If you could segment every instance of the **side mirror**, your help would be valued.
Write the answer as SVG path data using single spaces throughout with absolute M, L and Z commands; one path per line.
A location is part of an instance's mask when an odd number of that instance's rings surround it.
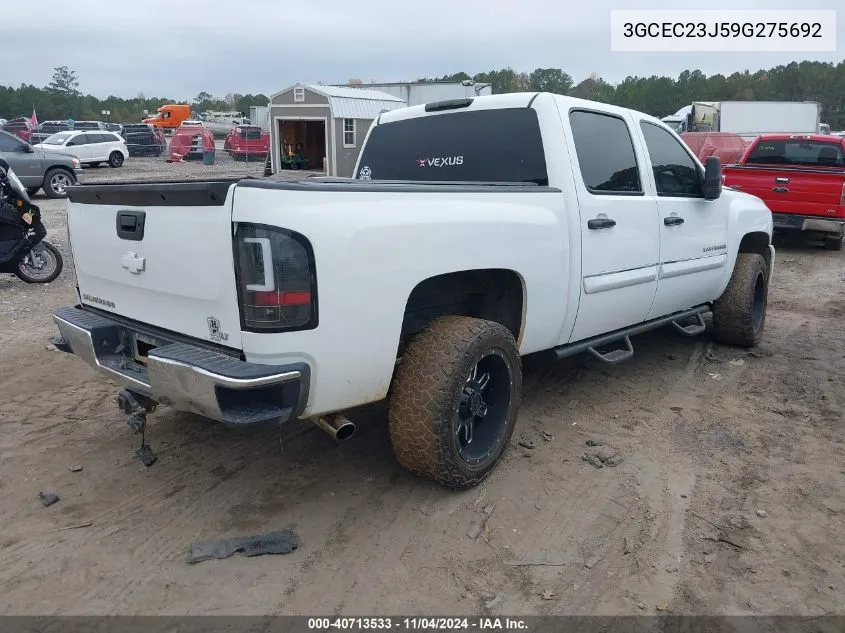
M 703 187 L 704 200 L 714 200 L 720 197 L 722 189 L 722 185 L 721 162 L 719 156 L 709 156 L 706 160 Z

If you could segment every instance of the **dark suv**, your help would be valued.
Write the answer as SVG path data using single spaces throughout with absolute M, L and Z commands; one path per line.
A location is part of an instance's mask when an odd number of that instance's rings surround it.
M 140 156 L 149 155 L 160 156 L 166 149 L 166 140 L 161 129 L 156 126 L 148 124 L 127 124 L 123 126 L 122 135 L 126 143 L 130 156 Z
M 45 121 L 38 126 L 37 130 L 31 133 L 29 142 L 34 145 L 42 142 L 57 132 L 68 131 L 70 128 L 67 123 L 59 121 Z

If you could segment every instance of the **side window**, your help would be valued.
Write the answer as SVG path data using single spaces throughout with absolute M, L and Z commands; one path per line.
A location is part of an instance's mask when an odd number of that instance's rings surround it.
M 700 169 L 691 156 L 677 139 L 664 129 L 652 123 L 642 121 L 640 125 L 642 130 L 652 165 L 658 196 L 679 197 L 703 197 L 702 175 Z
M 630 132 L 625 121 L 617 116 L 581 110 L 572 110 L 570 114 L 570 121 L 582 177 L 587 188 L 592 193 L 598 195 L 643 195 L 642 182 L 637 164 Z
M 90 143 L 90 135 L 86 134 L 80 134 L 74 139 L 75 145 L 79 146 L 82 145 L 86 145 Z
M 0 152 L 14 152 L 19 150 L 21 143 L 12 137 L 5 134 L 0 134 Z

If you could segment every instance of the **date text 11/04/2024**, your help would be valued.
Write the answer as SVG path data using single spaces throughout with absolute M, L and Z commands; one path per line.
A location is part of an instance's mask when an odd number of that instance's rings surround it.
M 623 26 L 623 36 L 627 38 L 723 38 L 736 37 L 769 38 L 822 38 L 822 25 L 818 22 L 725 22 L 708 24 L 703 22 L 626 22 Z
M 314 631 L 331 631 L 336 630 L 359 631 L 386 630 L 403 631 L 438 631 L 461 630 L 504 630 L 527 631 L 527 624 L 524 619 L 504 617 L 447 618 L 439 617 L 403 617 L 397 618 L 383 617 L 357 618 L 308 618 L 308 629 Z

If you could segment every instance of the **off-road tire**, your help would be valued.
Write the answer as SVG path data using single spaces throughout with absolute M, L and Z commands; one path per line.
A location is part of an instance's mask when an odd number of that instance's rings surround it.
M 739 253 L 730 282 L 722 295 L 713 305 L 713 335 L 716 341 L 723 344 L 745 347 L 755 347 L 761 340 L 765 324 L 768 290 L 768 274 L 766 262 L 762 255 L 755 253 Z M 762 299 L 759 291 L 762 279 Z
M 63 177 L 63 181 L 72 185 L 76 184 L 76 176 L 66 169 L 58 167 L 56 168 L 51 168 L 45 175 L 42 187 L 46 196 L 51 199 L 64 198 L 68 197 L 66 191 L 59 191 L 55 189 L 53 180 Z
M 117 151 L 113 151 L 109 156 L 108 163 L 110 167 L 114 168 L 118 168 L 122 166 L 124 162 L 124 157 L 122 153 Z
M 520 355 L 511 332 L 500 323 L 459 316 L 447 316 L 434 321 L 410 340 L 398 366 L 389 403 L 389 431 L 394 452 L 400 464 L 410 471 L 433 480 L 445 488 L 464 489 L 477 485 L 492 472 L 509 442 L 513 432 L 522 395 L 522 371 Z M 498 442 L 483 462 L 472 466 L 460 456 L 457 435 L 454 429 L 463 387 L 470 373 L 480 360 L 492 352 L 502 359 L 510 374 L 510 397 L 503 425 L 497 436 Z
M 842 237 L 838 238 L 825 238 L 823 241 L 824 249 L 834 251 L 839 251 L 843 250 L 843 242 L 845 238 Z

